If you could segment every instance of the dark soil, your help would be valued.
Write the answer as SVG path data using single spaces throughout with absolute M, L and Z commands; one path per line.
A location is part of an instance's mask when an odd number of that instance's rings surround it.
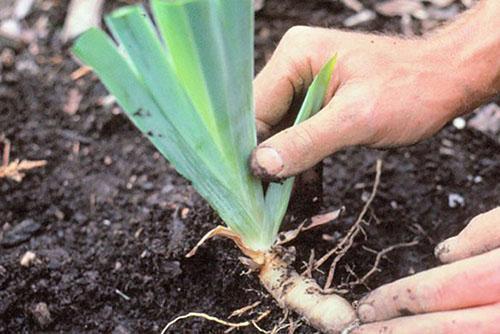
M 206 204 L 114 107 L 103 106 L 102 99 L 108 94 L 93 76 L 89 75 L 75 82 L 68 75 L 78 67 L 58 40 L 67 1 L 52 1 L 53 7 L 37 7 L 28 18 L 28 25 L 33 26 L 44 16 L 48 17 L 48 35 L 29 47 L 15 52 L 15 63 L 2 66 L 0 89 L 0 130 L 12 143 L 12 159 L 48 160 L 48 166 L 30 172 L 21 183 L 0 179 L 0 333 L 33 333 L 46 331 L 62 333 L 157 333 L 172 317 L 192 311 L 204 312 L 224 318 L 234 309 L 262 300 L 259 310 L 272 309 L 272 315 L 261 326 L 270 328 L 279 321 L 283 313 L 263 291 L 255 276 L 240 275 L 246 270 L 238 261 L 239 252 L 229 241 L 212 241 L 190 260 L 182 255 L 219 221 Z M 324 180 L 325 193 L 323 213 L 345 206 L 346 210 L 338 222 L 301 236 L 294 244 L 298 250 L 297 268 L 307 259 L 311 248 L 322 254 L 333 246 L 332 241 L 323 241 L 322 234 L 341 237 L 354 221 L 363 204 L 362 197 L 372 189 L 375 161 L 379 156 L 384 162 L 381 186 L 368 217 L 371 224 L 339 265 L 336 283 L 354 279 L 345 270 L 346 265 L 361 276 L 369 270 L 375 257 L 360 246 L 379 250 L 396 243 L 418 239 L 418 246 L 394 251 L 381 263 L 380 271 L 368 281 L 368 287 L 373 288 L 401 277 L 436 266 L 432 250 L 439 241 L 458 232 L 470 217 L 497 206 L 500 192 L 500 146 L 484 135 L 469 129 L 458 130 L 450 126 L 432 139 L 412 147 L 384 152 L 354 148 L 327 159 Z M 265 8 L 257 16 L 257 65 L 260 69 L 284 32 L 293 25 L 304 24 L 340 27 L 340 22 L 351 13 L 337 1 L 268 0 Z M 173 333 L 223 333 L 223 328 L 203 320 L 189 320 L 179 324 Z M 360 28 L 361 30 L 399 32 L 399 21 L 379 18 Z M 72 88 L 84 95 L 78 113 L 71 116 L 62 110 Z M 465 205 L 450 209 L 448 199 L 450 192 L 462 195 Z M 20 266 L 20 259 L 26 251 L 33 251 L 38 257 L 29 267 Z M 286 229 L 301 221 L 304 213 L 292 211 Z M 367 292 L 369 288 L 360 286 L 347 295 L 352 301 Z M 304 325 L 295 333 L 315 333 Z

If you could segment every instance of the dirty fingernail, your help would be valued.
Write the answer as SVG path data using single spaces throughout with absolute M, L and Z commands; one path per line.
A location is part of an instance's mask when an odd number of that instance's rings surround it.
M 284 166 L 283 160 L 279 153 L 273 148 L 269 147 L 262 147 L 256 149 L 253 153 L 251 164 L 252 169 L 255 175 L 260 177 L 267 178 L 276 176 L 283 170 Z
M 359 317 L 362 322 L 371 322 L 376 320 L 376 315 L 374 307 L 368 304 L 361 304 L 358 308 L 358 313 Z
M 435 257 L 439 259 L 441 262 L 446 261 L 449 257 L 454 243 L 456 239 L 455 236 L 444 241 L 437 245 L 434 251 L 434 253 Z

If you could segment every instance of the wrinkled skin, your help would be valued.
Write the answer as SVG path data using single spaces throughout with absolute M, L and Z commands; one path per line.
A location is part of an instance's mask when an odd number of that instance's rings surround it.
M 269 179 L 278 179 L 298 174 L 310 168 L 327 156 L 347 147 L 361 145 L 373 147 L 389 147 L 413 144 L 434 134 L 453 118 L 468 111 L 496 95 L 500 89 L 500 4 L 497 0 L 483 0 L 480 6 L 449 26 L 429 36 L 410 40 L 392 36 L 372 35 L 327 29 L 296 26 L 286 33 L 269 62 L 255 80 L 256 118 L 260 138 L 267 138 L 254 151 L 250 160 L 254 175 Z M 296 126 L 282 130 L 291 117 L 288 113 L 295 99 L 300 98 L 321 68 L 334 54 L 338 54 L 338 63 L 322 110 L 310 119 Z
M 361 300 L 358 309 L 358 314 L 362 322 L 367 323 L 351 333 L 358 334 L 365 333 L 424 334 L 449 334 L 470 333 L 493 334 L 500 333 L 500 207 L 473 218 L 460 234 L 443 242 L 436 247 L 436 255 L 445 265 L 408 277 L 378 288 Z

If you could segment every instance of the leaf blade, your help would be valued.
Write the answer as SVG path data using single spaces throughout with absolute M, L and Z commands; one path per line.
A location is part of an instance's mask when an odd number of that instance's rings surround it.
M 273 239 L 277 236 L 281 223 L 285 215 L 291 195 L 295 177 L 292 177 L 280 183 L 271 183 L 268 188 L 265 196 L 266 216 L 268 229 L 266 235 Z M 318 74 L 309 88 L 304 101 L 293 125 L 297 125 L 314 115 L 321 109 L 337 60 L 336 54 L 332 59 L 325 64 Z M 268 240 L 268 243 L 274 243 L 274 240 Z

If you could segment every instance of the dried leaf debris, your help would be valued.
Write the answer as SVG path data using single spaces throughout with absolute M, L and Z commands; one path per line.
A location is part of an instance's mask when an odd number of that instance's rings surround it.
M 21 160 L 17 159 L 13 161 L 10 161 L 10 149 L 11 145 L 9 139 L 3 139 L 4 146 L 3 153 L 2 165 L 0 167 L 0 179 L 5 178 L 11 179 L 17 182 L 21 182 L 25 175 L 24 171 L 42 167 L 46 165 L 48 161 L 42 160 L 35 161 L 25 160 Z

